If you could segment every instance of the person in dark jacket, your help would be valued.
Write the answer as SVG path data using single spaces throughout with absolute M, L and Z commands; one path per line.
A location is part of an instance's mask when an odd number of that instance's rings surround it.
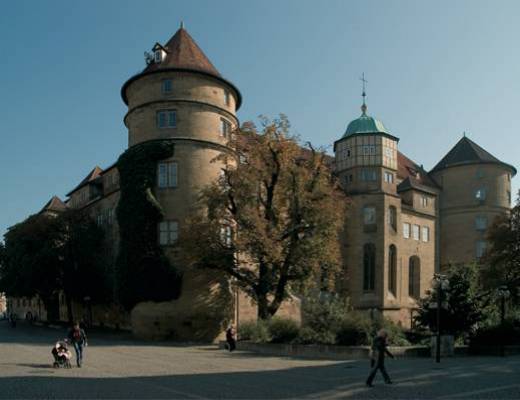
M 235 331 L 233 325 L 230 325 L 226 331 L 226 339 L 229 351 L 231 352 L 236 349 Z
M 393 384 L 387 372 L 384 364 L 385 354 L 393 358 L 395 357 L 387 350 L 387 332 L 384 330 L 380 330 L 374 340 L 372 347 L 372 353 L 373 366 L 371 371 L 366 381 L 366 385 L 369 387 L 373 387 L 372 383 L 375 376 L 378 370 L 380 370 L 386 383 L 389 384 Z
M 77 366 L 80 367 L 82 366 L 83 354 L 83 348 L 87 346 L 87 338 L 84 330 L 80 328 L 78 321 L 73 326 L 68 333 L 68 337 L 75 349 L 76 355 Z

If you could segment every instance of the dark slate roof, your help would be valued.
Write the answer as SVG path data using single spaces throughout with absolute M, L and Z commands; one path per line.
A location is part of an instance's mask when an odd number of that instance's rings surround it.
M 52 212 L 61 212 L 66 210 L 67 209 L 67 205 L 58 197 L 57 196 L 53 196 L 46 204 L 42 209 L 40 212 L 41 213 L 49 211 Z
M 68 193 L 67 192 L 67 196 L 69 196 L 76 191 L 83 187 L 97 178 L 102 175 L 103 171 L 99 166 L 96 166 L 81 182 L 81 183 Z
M 475 164 L 498 164 L 504 166 L 513 170 L 513 174 L 516 174 L 516 169 L 512 166 L 501 161 L 465 136 L 441 159 L 441 160 L 430 172 L 441 170 L 449 167 L 462 165 Z

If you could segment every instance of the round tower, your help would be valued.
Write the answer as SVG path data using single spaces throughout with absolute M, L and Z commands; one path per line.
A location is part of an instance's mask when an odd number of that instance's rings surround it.
M 432 170 L 430 174 L 441 187 L 439 212 L 440 216 L 440 267 L 450 264 L 478 262 L 479 258 L 485 253 L 487 247 L 486 238 L 487 230 L 493 223 L 495 218 L 508 213 L 511 206 L 511 179 L 516 173 L 516 168 L 499 160 L 465 136 L 464 136 Z
M 160 244 L 168 256 L 175 258 L 174 246 L 185 219 L 189 217 L 198 198 L 200 189 L 217 180 L 221 173 L 222 164 L 213 160 L 223 152 L 232 151 L 227 145 L 233 130 L 240 124 L 235 114 L 241 103 L 241 94 L 233 84 L 224 79 L 188 33 L 182 26 L 164 46 L 156 42 L 151 53 L 145 53 L 147 67 L 140 73 L 129 79 L 121 88 L 121 95 L 129 110 L 123 120 L 128 129 L 128 147 L 149 141 L 169 139 L 174 142 L 174 153 L 171 158 L 160 161 L 157 166 L 157 180 L 154 192 L 165 213 L 164 219 L 158 226 Z M 213 340 L 221 333 L 224 312 L 230 304 L 221 305 L 211 296 L 222 277 L 204 270 L 184 270 L 181 298 L 175 301 L 157 304 L 141 303 L 132 311 L 132 325 L 137 334 L 143 337 L 157 337 L 174 336 L 178 338 Z

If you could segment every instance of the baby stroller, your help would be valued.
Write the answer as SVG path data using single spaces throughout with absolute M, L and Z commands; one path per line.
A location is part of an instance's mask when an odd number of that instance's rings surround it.
M 53 348 L 51 352 L 54 358 L 53 368 L 59 368 L 61 367 L 66 368 L 72 368 L 71 363 L 72 354 L 68 348 L 68 343 L 66 339 L 57 342 Z

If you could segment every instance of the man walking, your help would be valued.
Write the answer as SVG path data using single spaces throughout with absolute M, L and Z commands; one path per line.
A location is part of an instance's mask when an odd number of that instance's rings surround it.
M 381 329 L 374 340 L 372 347 L 373 355 L 373 364 L 372 369 L 367 379 L 366 384 L 369 387 L 373 387 L 372 383 L 375 376 L 379 368 L 386 383 L 389 384 L 393 384 L 385 368 L 384 361 L 386 354 L 392 358 L 395 357 L 387 350 L 387 333 L 385 330 Z
M 226 339 L 229 351 L 231 352 L 235 350 L 236 346 L 235 333 L 234 326 L 232 325 L 230 325 L 226 331 Z
M 83 349 L 87 344 L 87 338 L 84 330 L 80 326 L 77 321 L 69 331 L 68 337 L 74 347 L 76 354 L 77 367 L 82 367 L 82 361 Z

